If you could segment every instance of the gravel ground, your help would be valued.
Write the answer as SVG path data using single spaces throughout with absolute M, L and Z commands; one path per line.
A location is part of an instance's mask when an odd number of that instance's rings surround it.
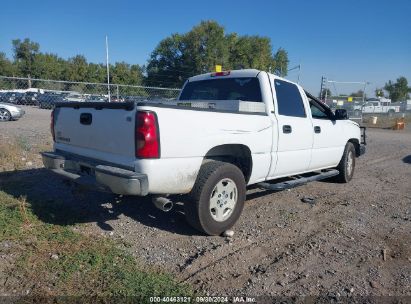
M 44 196 L 46 200 L 58 199 L 63 202 L 62 208 L 56 208 L 54 216 L 45 216 L 42 203 L 33 204 L 33 208 L 40 218 L 55 224 L 71 224 L 86 223 L 75 228 L 89 234 L 103 235 L 125 241 L 123 246 L 144 263 L 170 271 L 180 280 L 191 284 L 198 290 L 213 295 L 254 295 L 297 296 L 301 295 L 338 297 L 347 296 L 353 299 L 358 296 L 411 296 L 411 129 L 408 125 L 406 130 L 400 131 L 377 129 L 368 129 L 368 143 L 366 155 L 358 159 L 354 179 L 348 184 L 336 184 L 328 182 L 316 182 L 288 191 L 272 193 L 255 188 L 247 191 L 247 200 L 242 216 L 234 228 L 235 233 L 232 238 L 201 236 L 185 222 L 182 205 L 178 203 L 172 211 L 164 213 L 156 209 L 147 198 L 121 197 L 102 193 L 82 191 L 55 177 L 43 169 L 29 169 L 19 173 L 30 178 L 37 186 L 13 194 L 24 194 L 29 199 Z M 50 141 L 49 128 L 50 111 L 27 107 L 27 115 L 20 121 L 0 124 L 1 140 L 21 135 L 32 141 Z M 304 197 L 314 198 L 314 203 L 301 202 Z
M 16 121 L 12 121 L 5 123 L 0 123 L 0 136 L 18 137 L 23 136 L 30 140 L 38 142 L 43 142 L 51 140 L 50 131 L 50 119 L 51 111 L 49 110 L 40 109 L 36 107 L 21 106 L 26 112 L 24 117 Z

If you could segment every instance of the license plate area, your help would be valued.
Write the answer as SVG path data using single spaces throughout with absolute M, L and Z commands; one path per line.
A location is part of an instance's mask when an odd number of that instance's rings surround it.
M 95 176 L 95 171 L 93 167 L 92 169 L 92 167 L 81 164 L 80 163 L 79 170 L 82 175 Z

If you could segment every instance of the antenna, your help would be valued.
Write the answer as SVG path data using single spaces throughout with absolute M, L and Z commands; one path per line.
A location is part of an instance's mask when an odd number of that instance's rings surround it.
M 110 89 L 110 84 L 109 75 L 110 77 L 109 70 L 109 61 L 108 44 L 108 36 L 106 34 L 106 60 L 107 76 L 107 81 L 108 97 L 108 101 L 111 102 Z

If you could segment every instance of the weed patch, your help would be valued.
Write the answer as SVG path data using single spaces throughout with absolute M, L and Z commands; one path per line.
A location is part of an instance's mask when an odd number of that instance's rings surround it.
M 39 297 L 81 296 L 105 298 L 116 297 L 129 298 L 139 302 L 149 302 L 149 296 L 189 296 L 193 293 L 188 286 L 177 283 L 170 275 L 148 269 L 137 262 L 134 257 L 118 247 L 114 241 L 103 237 L 98 238 L 84 235 L 74 231 L 71 226 L 62 226 L 43 223 L 31 212 L 30 204 L 25 197 L 16 198 L 0 190 L 0 243 L 9 242 L 15 244 L 16 251 L 13 253 L 16 257 L 13 267 L 7 271 L 6 275 L 12 278 L 9 282 L 18 282 L 18 286 L 7 286 L 9 290 L 17 290 L 26 296 L 28 290 L 30 296 Z

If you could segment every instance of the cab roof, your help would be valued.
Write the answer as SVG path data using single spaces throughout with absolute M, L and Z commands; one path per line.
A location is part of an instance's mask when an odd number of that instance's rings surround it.
M 209 79 L 220 78 L 244 77 L 255 77 L 262 71 L 255 69 L 243 69 L 241 70 L 236 70 L 222 71 L 225 72 L 229 72 L 229 74 L 228 75 L 220 76 L 212 76 L 217 72 L 212 72 L 194 76 L 189 78 L 188 81 L 196 81 Z

